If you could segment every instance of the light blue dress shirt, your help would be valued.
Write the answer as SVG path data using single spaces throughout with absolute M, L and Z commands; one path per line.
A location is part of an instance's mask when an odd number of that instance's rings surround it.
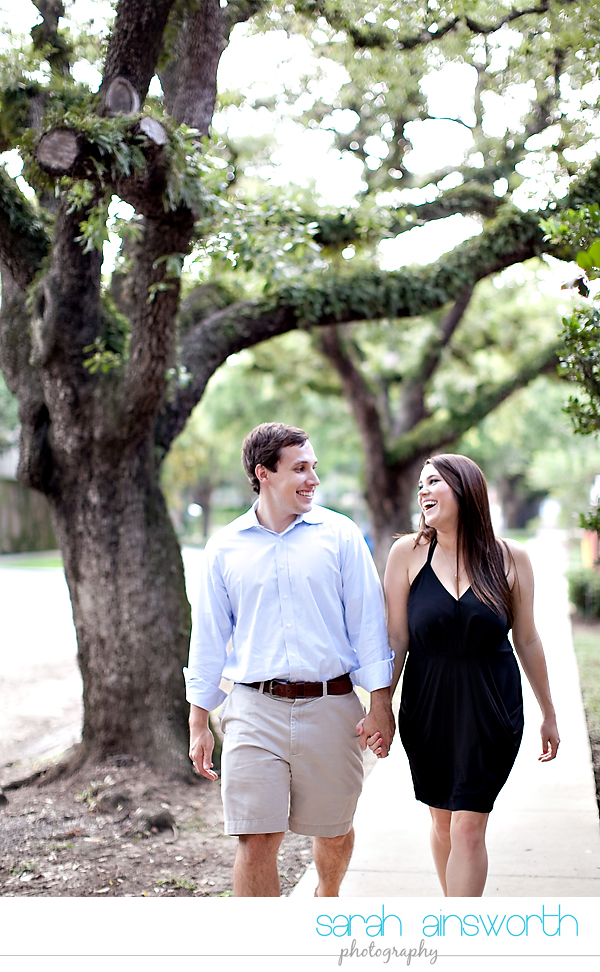
M 353 682 L 370 692 L 391 685 L 394 658 L 388 643 L 381 586 L 371 555 L 357 526 L 350 518 L 316 505 L 298 518 L 280 535 L 259 524 L 254 507 L 213 536 L 206 545 L 197 617 L 192 636 L 188 668 L 184 669 L 188 702 L 212 711 L 227 695 L 219 687 L 221 677 L 247 683 L 276 678 L 292 681 L 325 681 L 349 672 Z M 231 651 L 226 652 L 231 637 Z

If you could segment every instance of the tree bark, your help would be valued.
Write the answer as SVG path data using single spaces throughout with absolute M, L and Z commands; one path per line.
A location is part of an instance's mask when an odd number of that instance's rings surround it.
M 187 775 L 187 709 L 182 672 L 186 660 L 190 633 L 190 610 L 186 596 L 180 550 L 157 482 L 150 436 L 121 450 L 97 447 L 90 441 L 86 462 L 63 472 L 49 497 L 71 598 L 78 643 L 78 658 L 84 683 L 84 717 L 82 755 L 86 760 L 123 753 L 142 756 L 158 767 L 178 775 Z
M 406 464 L 390 466 L 380 462 L 377 457 L 367 452 L 365 456 L 365 478 L 366 482 L 365 497 L 367 502 L 372 532 L 372 551 L 374 560 L 381 578 L 383 579 L 388 555 L 395 536 L 413 532 L 411 516 L 418 475 L 422 466 L 423 457 L 419 457 Z
M 498 476 L 497 484 L 505 528 L 510 529 L 524 529 L 529 521 L 538 515 L 541 502 L 548 495 L 546 490 L 532 490 L 528 487 L 523 474 Z

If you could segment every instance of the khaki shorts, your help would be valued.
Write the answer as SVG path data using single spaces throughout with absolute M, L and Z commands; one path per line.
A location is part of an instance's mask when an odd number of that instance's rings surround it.
M 289 701 L 273 698 L 247 686 L 236 684 L 222 706 L 220 715 L 224 738 L 222 757 L 222 791 L 226 835 L 275 833 L 290 830 L 298 834 L 329 837 L 341 836 L 349 832 L 363 780 L 363 756 L 356 731 L 356 724 L 364 715 L 363 706 L 354 691 L 346 695 Z

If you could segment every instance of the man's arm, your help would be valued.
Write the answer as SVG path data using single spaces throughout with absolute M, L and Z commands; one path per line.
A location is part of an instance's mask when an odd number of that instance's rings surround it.
M 199 774 L 210 780 L 217 780 L 217 775 L 212 769 L 213 764 L 211 758 L 214 746 L 214 737 L 209 725 L 209 710 L 191 704 L 189 722 L 190 730 L 190 738 L 189 755 L 195 768 Z
M 368 738 L 377 735 L 381 740 L 381 756 L 387 756 L 395 730 L 395 720 L 392 712 L 390 685 L 392 678 L 393 656 L 388 643 L 381 586 L 370 552 L 358 528 L 353 524 L 349 532 L 342 569 L 346 626 L 351 643 L 356 653 L 359 668 L 351 673 L 353 681 L 371 693 L 369 713 L 357 728 L 360 738 L 361 748 L 366 749 Z
M 414 536 L 405 536 L 396 541 L 391 549 L 385 572 L 385 590 L 387 606 L 387 620 L 389 643 L 394 653 L 394 669 L 392 681 L 389 691 L 389 700 L 390 704 L 404 666 L 409 644 L 407 609 L 408 596 L 410 591 L 409 568 L 410 560 L 414 546 Z M 367 744 L 379 758 L 388 755 L 389 747 L 385 748 L 383 738 L 380 730 L 371 735 L 365 719 L 364 724 L 367 730 L 361 738 L 361 745 L 365 748 Z
M 232 611 L 217 557 L 209 547 L 205 554 L 199 589 L 198 609 L 191 641 L 188 666 L 184 671 L 186 682 L 186 697 L 190 705 L 189 725 L 190 729 L 189 755 L 197 772 L 209 780 L 218 779 L 212 768 L 213 764 L 211 759 L 214 746 L 214 737 L 209 725 L 209 712 L 222 703 L 227 695 L 219 687 L 226 656 L 226 645 L 232 633 Z
M 188 666 L 184 670 L 187 700 L 192 706 L 205 709 L 209 712 L 218 707 L 226 697 L 226 693 L 219 687 L 227 655 L 226 647 L 233 630 L 233 616 L 228 594 L 222 575 L 219 559 L 207 544 L 199 583 L 198 606 L 191 639 Z

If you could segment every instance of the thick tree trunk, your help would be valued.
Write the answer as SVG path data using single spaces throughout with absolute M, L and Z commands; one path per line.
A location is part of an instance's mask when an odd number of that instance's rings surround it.
M 519 474 L 512 476 L 500 476 L 497 485 L 505 528 L 512 529 L 522 529 L 526 527 L 527 523 L 538 515 L 540 504 L 547 494 L 545 490 L 535 491 L 528 487 L 523 474 Z
M 373 537 L 373 555 L 379 574 L 383 577 L 390 548 L 396 535 L 413 532 L 411 517 L 418 476 L 422 465 L 421 457 L 405 465 L 386 466 L 367 454 L 366 496 Z
M 50 496 L 71 597 L 84 689 L 83 757 L 87 759 L 107 754 L 126 753 L 139 756 L 178 775 L 190 772 L 187 757 L 187 716 L 182 671 L 187 656 L 190 628 L 190 611 L 186 596 L 180 551 L 157 483 L 150 440 L 137 446 L 113 451 L 114 461 L 92 455 L 78 477 L 66 477 Z

